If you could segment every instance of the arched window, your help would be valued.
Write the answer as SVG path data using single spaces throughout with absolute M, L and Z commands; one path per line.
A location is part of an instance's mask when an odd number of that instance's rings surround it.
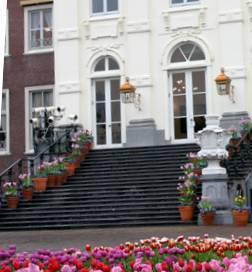
M 174 69 L 174 70 L 169 71 L 171 81 L 170 85 L 172 96 L 173 121 L 174 140 L 194 139 L 194 134 L 205 127 L 205 114 L 207 113 L 206 100 L 206 72 L 205 63 L 206 57 L 200 46 L 190 41 L 181 43 L 175 47 L 170 56 L 170 63 Z
M 103 57 L 97 61 L 94 68 L 94 72 L 103 72 L 115 70 L 119 70 L 119 66 L 117 62 L 113 57 L 109 56 L 105 57 Z
M 180 45 L 176 48 L 172 54 L 170 63 L 187 62 L 196 61 L 205 60 L 205 55 L 204 53 L 199 46 L 193 43 L 189 42 L 188 42 Z
M 120 84 L 120 68 L 118 62 L 111 56 L 105 56 L 100 58 L 96 61 L 93 69 L 94 103 L 94 111 L 93 109 L 95 123 L 94 127 L 95 143 L 97 147 L 105 147 L 120 146 L 122 141 L 121 138 L 121 115 L 120 90 L 119 92 Z

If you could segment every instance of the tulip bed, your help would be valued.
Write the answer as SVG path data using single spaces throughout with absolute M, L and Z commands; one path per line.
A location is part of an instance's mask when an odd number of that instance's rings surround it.
M 89 244 L 82 250 L 72 248 L 59 251 L 41 250 L 31 253 L 26 252 L 18 253 L 15 246 L 9 246 L 9 249 L 0 249 L 0 272 L 9 272 L 13 271 L 24 272 L 39 272 L 43 271 L 48 272 L 73 272 L 75 271 L 86 272 L 90 271 L 95 272 L 121 272 L 125 271 L 148 272 L 155 271 L 159 272 L 172 271 L 177 272 L 181 271 L 190 272 L 196 271 L 209 272 L 213 271 L 222 272 L 222 271 L 235 272 L 252 271 L 252 237 L 243 237 L 227 239 L 211 239 L 206 235 L 203 237 L 190 237 L 186 239 L 182 236 L 175 239 L 161 238 L 153 238 L 133 243 L 128 242 L 113 248 L 109 247 L 98 247 L 92 248 Z

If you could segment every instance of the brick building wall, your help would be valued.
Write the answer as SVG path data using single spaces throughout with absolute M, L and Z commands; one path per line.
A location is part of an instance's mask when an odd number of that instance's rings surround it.
M 9 165 L 19 158 L 22 157 L 25 151 L 25 87 L 33 86 L 54 85 L 54 53 L 52 52 L 33 54 L 24 54 L 24 7 L 21 6 L 19 0 L 8 0 L 7 7 L 8 5 L 9 43 L 9 56 L 5 56 L 3 89 L 9 89 L 9 105 L 10 115 L 9 119 L 10 129 L 10 155 L 0 155 L 0 171 L 4 169 Z

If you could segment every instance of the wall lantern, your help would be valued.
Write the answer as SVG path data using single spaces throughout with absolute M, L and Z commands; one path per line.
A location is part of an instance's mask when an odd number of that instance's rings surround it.
M 221 68 L 221 73 L 217 76 L 215 80 L 217 88 L 218 94 L 221 95 L 228 95 L 230 93 L 231 81 L 230 77 L 228 77 L 225 73 L 224 68 Z
M 229 95 L 229 97 L 233 104 L 234 102 L 235 104 L 234 97 L 234 86 L 231 85 L 231 78 L 226 75 L 224 69 L 225 68 L 221 68 L 221 73 L 217 76 L 215 80 L 218 94 L 221 95 Z
M 130 81 L 128 77 L 126 77 L 126 81 L 120 87 L 120 94 L 122 101 L 122 103 L 126 104 L 133 103 L 138 110 L 141 110 L 140 105 L 140 99 L 141 95 L 140 94 L 136 94 L 136 87 L 130 83 Z

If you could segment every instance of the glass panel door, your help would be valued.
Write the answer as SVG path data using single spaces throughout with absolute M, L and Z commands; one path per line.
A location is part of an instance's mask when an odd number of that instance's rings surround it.
M 172 73 L 172 86 L 173 118 L 174 140 L 191 139 L 195 139 L 194 134 L 205 127 L 205 116 L 207 112 L 206 109 L 206 93 L 205 70 L 203 69 L 201 70 L 197 70 L 181 72 L 176 72 Z
M 109 147 L 121 145 L 121 113 L 120 94 L 119 90 L 120 84 L 120 78 L 116 78 L 112 79 L 96 80 L 95 83 L 95 107 L 96 137 L 96 145 L 102 147 Z
M 187 101 L 186 78 L 186 74 L 184 73 L 178 72 L 180 73 L 173 73 L 172 76 L 172 83 L 173 103 L 173 107 L 174 137 L 176 139 L 184 139 L 188 138 L 187 123 Z

